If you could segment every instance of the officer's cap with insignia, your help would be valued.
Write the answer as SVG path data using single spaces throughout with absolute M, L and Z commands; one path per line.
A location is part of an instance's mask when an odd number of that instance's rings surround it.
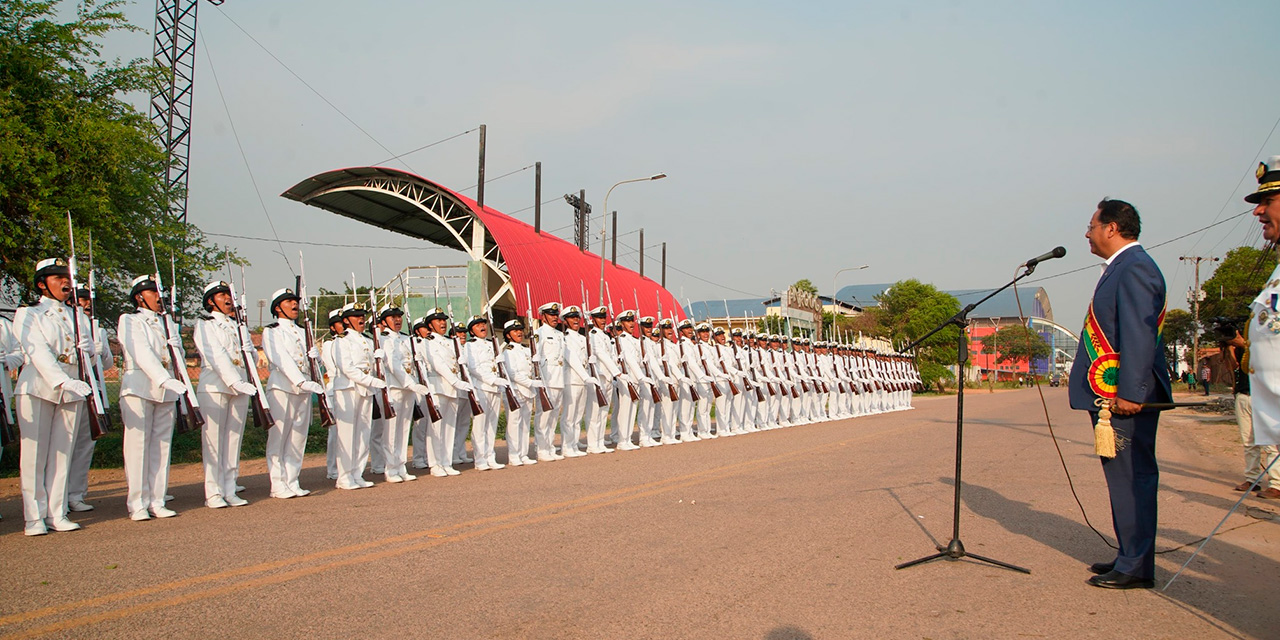
M 561 317 L 566 318 L 581 317 L 582 315 L 581 310 L 576 306 L 567 306 L 561 313 Z
M 519 318 L 506 322 L 503 326 L 503 334 L 505 338 L 510 332 L 516 330 L 524 330 L 524 325 Z
M 404 312 L 398 307 L 388 305 L 384 305 L 379 311 L 378 316 L 378 321 L 380 322 L 388 317 L 399 316 L 403 316 Z
M 1256 173 L 1259 185 L 1257 191 L 1245 197 L 1245 201 L 1252 204 L 1258 204 L 1262 201 L 1263 197 L 1273 193 L 1280 192 L 1280 156 L 1271 156 L 1267 161 L 1259 164 Z
M 479 324 L 488 324 L 488 320 L 486 316 L 482 315 L 475 315 L 467 322 L 466 329 L 469 332 L 472 327 Z
M 730 335 L 737 337 L 744 336 L 744 331 L 740 328 L 734 328 L 730 331 Z
M 713 331 L 713 335 L 723 335 L 726 333 L 723 327 L 715 327 Z
M 344 309 L 340 308 L 331 310 L 328 314 L 328 322 L 331 326 L 340 322 L 343 320 Z
M 79 287 L 75 289 L 75 294 L 79 299 L 83 300 L 90 299 L 91 293 L 88 288 L 84 287 Z
M 709 323 L 704 322 L 697 325 L 696 330 L 700 333 L 709 332 L 713 329 Z
M 135 277 L 131 283 L 130 298 L 132 299 L 136 296 L 145 291 L 158 291 L 157 285 L 152 276 L 149 274 Z
M 635 311 L 627 309 L 623 311 L 616 317 L 615 321 L 636 321 L 636 315 Z
M 594 318 L 604 318 L 608 316 L 608 308 L 602 305 L 595 308 L 590 311 L 590 316 Z
M 52 275 L 70 276 L 70 270 L 66 261 L 61 258 L 48 258 L 37 262 L 34 276 L 36 280 Z
M 278 305 L 287 300 L 300 300 L 300 298 L 292 289 L 286 288 L 282 288 L 273 293 L 270 301 L 269 308 L 273 316 L 278 316 L 277 309 Z
M 663 329 L 668 329 L 673 327 L 674 325 L 673 321 L 669 318 L 663 318 L 659 323 L 659 327 Z
M 435 320 L 448 320 L 448 315 L 443 309 L 436 307 L 428 310 L 423 318 L 427 323 Z
M 426 328 L 428 325 L 428 321 L 426 317 L 419 317 L 412 325 L 410 330 L 415 331 L 420 328 Z
M 354 317 L 362 317 L 366 315 L 366 311 L 362 304 L 358 303 L 352 303 L 345 306 L 343 315 L 344 319 Z
M 230 286 L 224 281 L 212 281 L 205 286 L 202 293 L 202 302 L 203 308 L 207 311 L 213 310 L 212 299 L 219 293 L 225 293 L 230 295 Z
M 652 327 L 655 323 L 655 318 L 652 316 L 645 316 L 640 319 L 640 325 L 647 328 Z
M 454 323 L 452 329 L 453 333 L 467 333 L 467 326 L 460 322 L 456 322 L 458 323 Z
M 542 314 L 555 316 L 560 314 L 560 306 L 558 302 L 549 302 L 542 305 L 538 308 L 539 313 Z
M 682 320 L 677 324 L 677 328 L 682 330 L 688 328 L 693 328 L 694 325 L 691 319 L 686 318 Z

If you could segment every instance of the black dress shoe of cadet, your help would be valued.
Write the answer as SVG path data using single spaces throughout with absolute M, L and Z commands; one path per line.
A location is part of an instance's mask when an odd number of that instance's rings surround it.
M 1114 570 L 1114 562 L 1110 562 L 1108 563 L 1095 563 L 1090 566 L 1089 569 L 1093 574 L 1102 575 L 1108 573 Z
M 1113 570 L 1105 574 L 1095 576 L 1086 581 L 1092 586 L 1110 589 L 1128 589 L 1141 588 L 1145 589 L 1154 587 L 1154 579 L 1144 579 Z

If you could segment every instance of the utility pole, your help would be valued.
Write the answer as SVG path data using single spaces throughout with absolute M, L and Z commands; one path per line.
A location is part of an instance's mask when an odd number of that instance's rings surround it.
M 1192 370 L 1198 377 L 1200 326 L 1200 318 L 1199 314 L 1200 302 L 1206 297 L 1200 287 L 1200 263 L 1204 261 L 1215 262 L 1219 261 L 1217 257 L 1183 256 L 1179 260 L 1192 262 L 1194 266 L 1194 286 L 1188 293 L 1188 302 L 1192 305 L 1193 321 L 1193 345 Z
M 566 194 L 564 197 L 566 201 L 574 210 L 574 220 L 575 224 L 574 243 L 581 251 L 587 251 L 588 244 L 589 217 L 591 213 L 591 205 L 585 201 L 585 190 L 580 190 L 579 194 Z

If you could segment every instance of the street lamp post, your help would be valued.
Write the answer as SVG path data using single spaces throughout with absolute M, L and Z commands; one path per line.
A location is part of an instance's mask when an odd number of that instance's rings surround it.
M 599 299 L 601 306 L 605 305 L 604 297 L 605 291 L 604 282 L 605 264 L 606 222 L 605 218 L 608 214 L 608 198 L 614 188 L 623 184 L 638 182 L 658 180 L 668 177 L 665 173 L 658 173 L 648 177 L 625 180 L 616 183 L 609 188 L 604 199 L 602 209 L 602 218 L 600 226 L 601 243 L 600 248 L 601 265 L 600 270 Z M 588 311 L 583 309 L 584 314 Z
M 836 306 L 836 291 L 835 287 L 838 276 L 842 273 L 848 271 L 862 270 L 868 268 L 869 264 L 864 264 L 860 266 L 841 269 L 837 271 L 833 277 L 833 287 L 832 291 L 833 309 L 833 329 L 834 327 L 834 317 Z M 821 319 L 818 325 L 821 326 Z

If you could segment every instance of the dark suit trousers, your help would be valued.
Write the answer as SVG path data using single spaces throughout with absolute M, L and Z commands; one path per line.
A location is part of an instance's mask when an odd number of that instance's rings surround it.
M 1111 422 L 1117 437 L 1117 456 L 1113 459 L 1100 458 L 1107 483 L 1112 510 L 1113 525 L 1119 548 L 1114 570 L 1144 579 L 1154 579 L 1154 557 L 1157 521 L 1157 495 L 1159 475 L 1155 453 L 1155 444 L 1159 413 L 1151 412 L 1127 416 L 1111 416 Z M 1091 412 L 1092 421 L 1096 425 L 1099 414 Z

